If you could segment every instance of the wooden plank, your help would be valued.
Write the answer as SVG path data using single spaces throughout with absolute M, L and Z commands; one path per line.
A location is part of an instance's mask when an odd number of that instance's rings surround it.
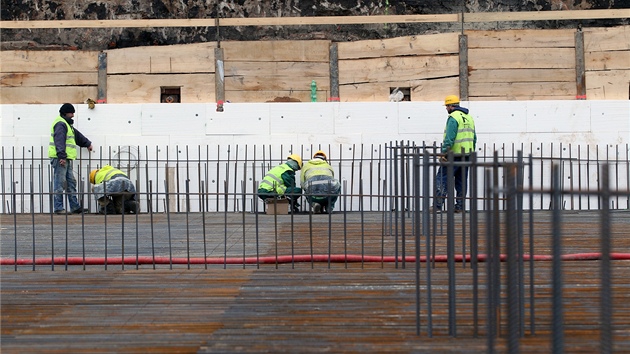
M 0 72 L 5 73 L 51 72 L 96 72 L 98 65 L 98 51 L 29 51 L 19 50 L 17 51 L 0 51 Z
M 511 96 L 507 97 L 505 95 L 501 96 L 471 96 L 469 101 L 523 101 L 532 100 L 531 96 Z M 557 96 L 540 96 L 535 98 L 535 100 L 575 100 L 575 95 L 559 95 Z
M 165 86 L 170 87 L 181 87 L 181 103 L 206 103 L 215 101 L 214 80 L 214 74 L 182 74 L 172 75 L 160 74 L 156 75 L 138 74 L 132 74 L 128 75 L 108 75 L 108 103 L 160 103 L 161 87 Z
M 410 55 L 456 54 L 459 50 L 457 42 L 458 33 L 444 33 L 442 34 L 436 34 L 417 36 L 409 36 L 386 39 L 374 40 L 366 40 L 350 42 L 338 42 L 340 60 L 346 59 L 369 58 L 388 57 Z
M 427 14 L 425 15 L 386 15 L 364 16 L 336 16 L 296 17 L 265 17 L 233 18 L 218 18 L 219 26 L 281 26 L 304 25 L 326 25 L 359 24 L 404 23 L 425 23 L 448 22 L 460 22 L 459 14 Z M 117 20 L 55 20 L 33 21 L 0 21 L 0 28 L 28 29 L 45 28 L 141 28 L 164 27 L 215 27 L 217 19 L 213 18 L 203 19 L 139 19 Z
M 471 70 L 469 78 L 470 83 L 513 82 L 574 82 L 575 78 L 575 69 L 496 69 L 483 69 L 481 70 Z
M 281 91 L 286 90 L 290 91 L 295 90 L 310 90 L 311 81 L 315 78 L 317 85 L 317 89 L 329 91 L 330 87 L 328 76 L 316 78 L 304 76 L 228 76 L 225 80 L 225 86 L 226 90 L 235 91 L 241 90 L 246 91 Z
M 470 83 L 470 89 L 471 97 L 489 96 L 498 97 L 503 97 L 508 100 L 512 97 L 527 97 L 532 100 L 547 96 L 571 96 L 575 99 L 576 91 L 575 81 L 571 82 L 529 82 L 507 83 Z
M 513 12 L 490 12 L 464 13 L 463 23 L 486 22 L 509 21 L 538 21 L 561 20 L 595 19 L 630 18 L 630 9 L 604 9 L 602 10 L 573 10 L 551 11 L 535 11 Z
M 589 52 L 585 53 L 586 71 L 610 70 L 625 70 L 630 69 L 630 49 L 625 51 L 605 51 Z
M 226 76 L 296 76 L 314 77 L 316 78 L 329 76 L 329 63 L 323 62 L 277 61 L 254 61 L 250 62 L 238 61 L 226 61 L 224 63 Z
M 589 52 L 600 51 L 630 50 L 630 25 L 621 26 L 606 28 L 588 28 L 584 29 L 585 37 L 585 51 Z
M 65 73 L 59 72 L 51 72 L 47 73 L 43 72 L 38 73 L 32 72 L 26 72 L 24 73 L 11 73 L 3 74 L 0 78 L 0 86 L 5 87 L 35 87 L 58 86 L 72 86 L 93 85 L 97 85 L 97 73 L 81 72 L 69 72 Z
M 586 85 L 587 99 L 604 100 L 626 100 L 630 99 L 630 70 L 611 70 L 607 71 L 586 71 Z
M 243 61 L 247 62 L 254 61 L 284 61 L 289 62 L 293 61 L 300 62 L 329 62 L 329 51 L 330 41 L 326 40 L 311 40 L 307 41 L 291 40 L 286 41 L 230 41 L 220 42 L 224 52 L 226 62 Z
M 446 96 L 454 92 L 458 92 L 459 86 L 459 81 L 457 77 L 430 80 L 421 80 L 395 81 L 383 83 L 368 83 L 340 85 L 340 101 L 345 102 L 379 102 L 389 101 L 390 87 L 411 87 L 411 101 L 441 101 Z
M 444 78 L 443 77 L 459 75 L 459 59 L 457 55 L 438 55 L 436 56 L 416 56 L 394 57 L 352 60 L 339 60 L 339 66 L 340 76 L 339 80 L 341 85 L 357 83 L 399 81 L 403 81 L 411 79 Z
M 0 91 L 0 104 L 57 104 L 60 102 L 67 102 L 77 104 L 82 103 L 88 98 L 94 98 L 97 94 L 97 87 L 96 86 L 69 86 L 61 88 L 59 87 L 3 87 Z
M 127 48 L 110 50 L 106 51 L 108 58 L 108 74 L 147 73 L 214 73 L 214 49 L 217 44 L 213 42 L 192 44 L 161 46 L 148 46 Z
M 280 90 L 258 91 L 232 91 L 226 90 L 226 100 L 233 102 L 295 102 L 311 102 L 311 91 L 310 90 Z M 317 98 L 318 102 L 326 102 L 328 97 L 328 91 L 317 91 Z
M 468 37 L 469 48 L 549 48 L 574 47 L 574 29 L 553 29 L 549 30 L 543 29 L 519 29 L 517 30 L 481 31 L 475 30 L 468 30 L 464 32 Z
M 538 21 L 561 20 L 630 18 L 630 9 L 602 9 L 600 10 L 574 10 L 552 11 L 465 13 L 462 21 L 459 14 L 396 15 L 352 16 L 281 17 L 243 18 L 222 18 L 218 19 L 220 26 L 283 26 L 306 25 L 339 25 L 362 24 L 405 23 L 424 23 L 457 22 L 472 23 L 481 22 L 524 21 Z M 57 20 L 27 21 L 0 21 L 0 28 L 25 29 L 50 28 L 142 28 L 165 27 L 215 27 L 217 19 L 213 18 L 204 19 L 137 19 L 115 20 Z
M 528 48 L 514 48 L 504 49 L 497 48 L 493 49 L 469 49 L 469 64 L 472 69 L 525 69 L 523 68 L 538 69 L 551 68 L 555 69 L 568 68 L 575 68 L 575 53 L 573 48 L 549 48 L 545 50 L 532 50 Z

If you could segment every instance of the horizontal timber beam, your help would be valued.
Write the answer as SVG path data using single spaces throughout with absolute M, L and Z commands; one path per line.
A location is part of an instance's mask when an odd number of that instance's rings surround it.
M 219 26 L 229 27 L 240 26 L 284 26 L 307 25 L 341 25 L 364 24 L 461 22 L 463 14 L 463 23 L 492 22 L 526 21 L 569 20 L 594 19 L 613 19 L 630 17 L 630 9 L 607 9 L 605 10 L 577 10 L 555 11 L 509 12 L 466 13 L 460 14 L 408 15 L 349 16 L 293 17 L 236 18 L 219 18 Z M 213 27 L 217 25 L 215 17 L 204 19 L 136 19 L 114 20 L 56 20 L 34 21 L 0 21 L 0 29 L 36 29 L 59 28 L 136 28 L 159 27 Z

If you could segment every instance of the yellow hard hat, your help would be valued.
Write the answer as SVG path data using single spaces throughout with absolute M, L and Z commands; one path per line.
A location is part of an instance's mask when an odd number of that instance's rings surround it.
M 300 156 L 296 154 L 292 154 L 288 156 L 287 159 L 291 159 L 297 162 L 300 170 L 302 167 L 302 160 Z
M 327 161 L 327 156 L 324 151 L 320 150 L 318 150 L 313 156 L 313 158 L 315 158 L 319 156 L 323 157 L 325 161 L 326 159 Z
M 445 98 L 445 102 L 444 105 L 450 105 L 459 104 L 459 97 L 456 95 L 450 95 Z
M 90 183 L 95 184 L 95 176 L 98 171 L 100 170 L 97 169 L 93 169 L 95 170 L 92 170 L 89 176 L 89 179 Z

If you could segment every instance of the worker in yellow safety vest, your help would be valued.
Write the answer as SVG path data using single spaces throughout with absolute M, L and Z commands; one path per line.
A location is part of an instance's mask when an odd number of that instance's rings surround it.
M 448 163 L 447 157 L 450 150 L 453 152 L 454 162 L 468 162 L 470 159 L 470 154 L 475 151 L 477 139 L 474 120 L 467 108 L 461 107 L 459 97 L 455 95 L 450 95 L 445 98 L 444 104 L 449 115 L 445 127 L 440 160 L 442 163 Z M 467 191 L 468 167 L 466 164 L 454 164 L 453 172 L 454 184 L 456 195 L 454 210 L 455 213 L 460 213 L 465 210 L 464 204 Z M 434 200 L 432 212 L 441 212 L 443 204 L 448 192 L 447 188 L 448 184 L 447 166 L 444 164 L 438 169 L 436 176 L 436 194 Z
M 92 170 L 89 177 L 90 183 L 93 183 L 92 191 L 99 205 L 99 213 L 106 214 L 139 213 L 139 205 L 137 201 L 136 189 L 133 183 L 124 172 L 109 165 L 106 165 L 101 168 Z
M 312 159 L 306 162 L 303 167 L 301 174 L 301 185 L 304 190 L 306 199 L 310 203 L 313 213 L 331 213 L 338 198 L 341 187 L 339 181 L 334 178 L 334 171 L 328 160 L 327 156 L 324 151 L 320 150 L 314 154 Z
M 295 213 L 299 212 L 300 205 L 298 201 L 301 196 L 302 190 L 296 186 L 296 172 L 302 168 L 302 160 L 300 156 L 296 154 L 290 154 L 285 162 L 269 170 L 260 183 L 258 187 L 258 195 L 264 202 L 271 198 L 277 198 L 286 197 L 289 201 L 291 205 L 290 212 Z

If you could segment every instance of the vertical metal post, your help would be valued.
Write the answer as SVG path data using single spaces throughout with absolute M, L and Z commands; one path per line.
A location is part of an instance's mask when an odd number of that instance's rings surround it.
M 519 314 L 518 273 L 518 264 L 519 260 L 517 259 L 518 237 L 516 207 L 517 200 L 516 195 L 516 164 L 509 164 L 505 167 L 506 177 L 506 202 L 507 206 L 506 213 L 506 234 L 505 241 L 507 252 L 507 288 L 508 310 L 508 352 L 512 354 L 519 354 L 519 327 L 520 323 Z
M 611 248 L 610 203 L 610 184 L 609 165 L 605 163 L 602 167 L 602 188 L 600 191 L 602 201 L 601 216 L 601 251 L 602 255 L 601 268 L 601 284 L 600 315 L 601 327 L 600 331 L 601 335 L 600 340 L 600 353 L 604 354 L 608 354 L 612 353 L 613 344 L 611 323 L 612 319 L 612 304 L 611 269 L 610 254 Z
M 561 205 L 562 194 L 560 176 L 560 166 L 554 163 L 552 175 L 552 203 L 553 207 L 552 212 L 553 216 L 552 229 L 552 252 L 553 256 L 552 267 L 552 328 L 552 353 L 559 354 L 564 352 L 563 311 L 562 296 L 563 298 L 562 267 L 562 239 L 562 230 L 561 226 L 562 220 L 562 203 Z
M 469 82 L 468 78 L 469 74 L 468 69 L 468 44 L 467 35 L 463 34 L 459 34 L 459 68 L 460 100 L 463 101 L 468 101 L 469 97 Z
M 331 43 L 329 51 L 330 89 L 330 94 L 329 101 L 340 101 L 339 88 L 339 80 L 338 57 L 338 47 L 337 43 Z
M 98 73 L 97 86 L 97 103 L 107 103 L 107 52 L 99 52 L 98 57 Z

